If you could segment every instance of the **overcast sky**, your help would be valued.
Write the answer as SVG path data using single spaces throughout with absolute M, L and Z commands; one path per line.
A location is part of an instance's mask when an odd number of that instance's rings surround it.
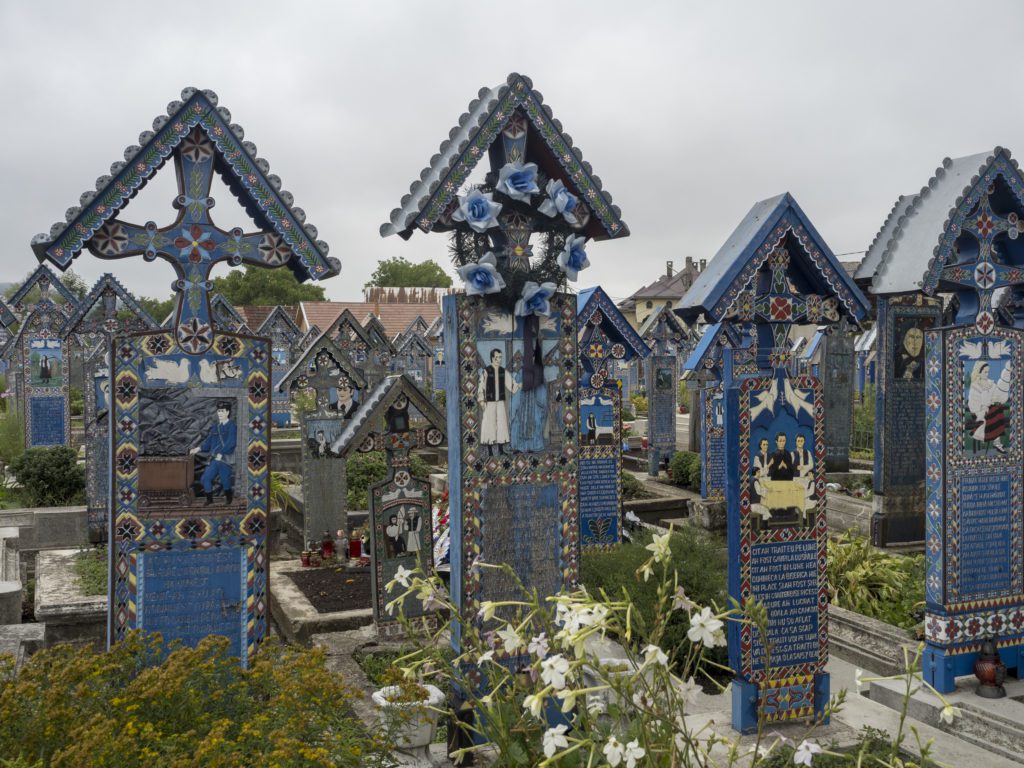
M 514 70 L 529 76 L 619 205 L 632 236 L 589 246 L 592 267 L 581 275 L 580 288 L 597 283 L 618 299 L 662 275 L 665 260 L 711 257 L 756 200 L 791 191 L 836 254 L 867 248 L 899 193 L 919 191 L 945 156 L 958 157 L 1002 145 L 1023 154 L 1024 4 L 1009 2 L 654 2 L 522 0 L 516 3 L 458 2 L 282 2 L 31 2 L 0 0 L 0 231 L 0 282 L 17 281 L 37 264 L 28 244 L 35 233 L 47 231 L 109 167 L 187 85 L 214 90 L 301 206 L 342 265 L 342 275 L 324 282 L 329 299 L 356 300 L 379 259 L 401 255 L 415 261 L 434 257 L 450 271 L 444 235 L 416 233 L 410 241 L 380 237 L 377 231 L 481 87 L 498 85 Z M 138 295 L 169 296 L 173 270 L 166 262 L 103 261 L 84 251 L 73 266 L 90 284 L 110 270 Z M 172 220 L 173 171 L 168 165 L 125 211 L 126 221 Z M 214 220 L 223 227 L 240 223 L 233 198 L 215 193 Z

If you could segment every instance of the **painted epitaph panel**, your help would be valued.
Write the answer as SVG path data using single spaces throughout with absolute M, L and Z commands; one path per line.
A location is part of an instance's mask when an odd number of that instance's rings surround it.
M 915 295 L 880 297 L 878 301 L 878 345 L 879 385 L 876 389 L 874 484 L 874 514 L 872 522 L 872 539 L 877 546 L 923 540 L 925 523 L 925 402 L 924 335 L 927 330 L 937 325 L 941 315 L 941 300 Z
M 646 357 L 650 350 L 600 286 L 580 292 L 578 299 L 578 341 L 580 357 L 579 421 L 580 437 L 579 472 L 581 547 L 593 551 L 610 550 L 621 541 L 622 489 L 622 450 L 621 421 L 622 393 L 617 375 L 623 362 Z
M 713 501 L 723 501 L 725 494 L 726 472 L 724 430 L 724 395 L 721 383 L 711 383 L 700 390 L 701 448 L 702 459 L 701 488 L 701 498 Z
M 86 498 L 90 541 L 105 541 L 108 537 L 110 494 L 110 444 L 109 415 L 111 402 L 109 360 L 110 343 L 99 343 L 83 364 L 86 465 Z
M 676 448 L 676 405 L 678 386 L 677 356 L 654 353 L 646 361 L 646 382 L 648 402 L 648 432 L 649 474 L 653 476 L 657 475 L 663 459 L 670 459 Z
M 165 640 L 180 639 L 190 644 L 210 633 L 225 633 L 245 666 L 267 633 L 267 554 L 266 550 L 270 401 L 269 346 L 266 339 L 214 332 L 208 354 L 198 357 L 185 354 L 177 345 L 172 331 L 133 334 L 116 342 L 113 375 L 113 504 L 110 640 L 117 643 L 132 629 L 164 631 Z
M 956 676 L 971 673 L 982 639 L 992 637 L 1009 668 L 1019 667 L 1019 652 L 1024 640 L 1024 497 L 1024 448 L 1020 437 L 1022 397 L 1020 377 L 1024 360 L 1024 330 L 997 328 L 983 335 L 974 327 L 928 331 L 927 336 L 927 501 L 926 648 L 923 665 L 925 678 L 943 692 L 953 691 Z
M 740 693 L 733 698 L 734 724 L 746 729 L 756 726 L 759 702 L 762 716 L 769 722 L 821 717 L 827 698 L 827 678 L 823 675 L 828 655 L 826 556 L 827 527 L 824 509 L 824 429 L 822 387 L 815 377 L 788 378 L 781 374 L 747 378 L 727 389 L 727 452 L 729 465 L 739 469 L 729 475 L 728 508 L 730 596 L 742 603 L 753 598 L 763 603 L 767 609 L 769 654 L 766 658 L 765 641 L 750 624 L 729 623 L 729 653 Z
M 65 317 L 59 308 L 48 300 L 42 300 L 25 320 L 25 327 L 19 334 L 21 348 L 20 359 L 26 448 L 70 445 L 69 380 L 69 363 L 66 346 L 58 331 L 65 321 Z
M 493 569 L 480 569 L 476 562 L 510 563 L 527 588 L 536 586 L 543 597 L 577 584 L 579 563 L 577 385 L 576 305 L 573 297 L 561 293 L 551 298 L 551 317 L 539 318 L 538 338 L 543 356 L 543 380 L 530 392 L 522 388 L 522 370 L 524 320 L 477 297 L 454 296 L 444 298 L 446 360 L 458 362 L 448 391 L 452 596 L 467 617 L 475 618 L 481 601 L 506 599 L 514 590 L 508 579 Z M 454 642 L 460 648 L 461 627 L 455 627 Z
M 621 540 L 621 432 L 619 427 L 621 415 L 618 392 L 603 388 L 582 387 L 579 392 L 580 430 L 579 475 L 579 501 L 581 532 L 581 546 L 588 551 L 608 550 Z
M 849 455 L 852 427 L 854 354 L 853 347 L 853 337 L 844 323 L 835 328 L 822 339 L 822 356 L 821 376 L 825 409 L 828 416 L 825 422 L 826 471 L 844 472 L 849 470 Z

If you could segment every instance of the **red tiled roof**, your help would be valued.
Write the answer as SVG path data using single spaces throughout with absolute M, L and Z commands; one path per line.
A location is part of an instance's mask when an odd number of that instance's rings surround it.
M 235 307 L 245 320 L 248 327 L 254 332 L 264 323 L 267 318 L 276 307 L 272 305 L 248 305 Z M 298 306 L 286 306 L 282 307 L 287 311 L 291 318 L 298 324 Z
M 370 313 L 376 314 L 381 321 L 389 338 L 401 333 L 420 315 L 429 326 L 442 313 L 437 303 L 398 304 L 393 303 L 353 302 L 302 302 L 297 321 L 301 329 L 305 331 L 312 325 L 316 325 L 323 330 L 333 323 L 346 308 L 362 321 Z

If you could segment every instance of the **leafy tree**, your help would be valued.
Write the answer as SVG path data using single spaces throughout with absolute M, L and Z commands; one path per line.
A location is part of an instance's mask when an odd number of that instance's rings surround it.
M 417 264 L 413 264 L 403 257 L 399 256 L 379 261 L 377 268 L 366 287 L 430 287 L 447 288 L 452 286 L 452 280 L 435 261 L 429 260 Z
M 138 301 L 145 311 L 158 323 L 162 323 L 167 316 L 171 313 L 175 306 L 175 297 L 173 296 L 163 300 L 148 297 L 140 297 Z
M 246 265 L 243 270 L 234 270 L 226 276 L 218 277 L 213 280 L 212 292 L 222 294 L 233 306 L 260 305 L 293 305 L 303 301 L 324 301 L 326 297 L 322 286 L 306 283 L 300 283 L 289 269 L 283 268 L 272 269 Z
M 71 268 L 62 274 L 58 274 L 58 278 L 64 286 L 80 299 L 87 295 L 89 288 L 83 279 Z M 4 299 L 8 299 L 16 293 L 32 275 L 35 269 L 31 269 L 23 279 L 10 287 L 4 293 Z M 24 300 L 24 305 L 32 305 L 38 301 L 39 293 L 38 285 L 27 294 Z M 60 294 L 51 289 L 50 296 L 57 304 L 64 304 L 64 299 Z

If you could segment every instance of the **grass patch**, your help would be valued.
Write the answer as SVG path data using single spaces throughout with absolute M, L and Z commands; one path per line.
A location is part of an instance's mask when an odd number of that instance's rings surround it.
M 107 595 L 108 569 L 107 552 L 105 548 L 98 548 L 80 551 L 74 558 L 72 568 L 80 590 L 87 596 Z

